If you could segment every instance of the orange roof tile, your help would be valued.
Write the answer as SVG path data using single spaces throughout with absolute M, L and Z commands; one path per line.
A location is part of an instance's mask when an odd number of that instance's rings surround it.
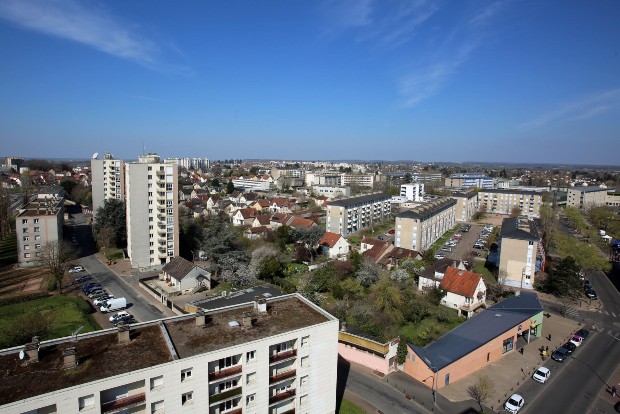
M 450 266 L 446 270 L 443 278 L 440 284 L 440 288 L 446 291 L 470 298 L 474 296 L 475 291 L 482 277 L 480 274 L 478 274 Z

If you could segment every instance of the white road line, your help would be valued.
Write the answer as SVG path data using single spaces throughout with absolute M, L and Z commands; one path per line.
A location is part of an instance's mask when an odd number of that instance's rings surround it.
M 609 316 L 609 314 L 606 310 L 605 313 L 605 314 Z
M 612 312 L 613 317 L 616 317 L 616 314 Z

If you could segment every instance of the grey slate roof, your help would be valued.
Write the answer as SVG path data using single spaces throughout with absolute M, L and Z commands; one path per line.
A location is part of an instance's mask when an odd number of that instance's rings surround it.
M 483 311 L 423 348 L 409 343 L 408 344 L 425 362 L 431 369 L 440 370 L 462 358 L 502 334 L 543 311 L 542 307 L 535 293 L 521 291 L 519 295 L 512 296 Z
M 172 258 L 169 262 L 162 267 L 162 270 L 177 280 L 181 280 L 194 268 L 194 264 L 179 256 Z
M 533 222 L 528 221 L 527 225 L 523 225 L 524 223 L 524 219 L 512 218 L 507 218 L 502 221 L 502 225 L 500 233 L 500 238 L 507 237 L 505 238 L 524 240 L 539 241 L 538 233 L 535 226 Z M 520 226 L 519 224 L 523 224 Z
M 450 197 L 441 197 L 437 199 L 427 203 L 422 204 L 410 210 L 408 210 L 398 214 L 396 217 L 403 218 L 419 219 L 423 220 L 439 213 L 457 204 L 456 200 Z
M 481 188 L 480 193 L 499 193 L 506 194 L 527 195 L 542 195 L 542 192 L 530 190 L 508 189 L 482 189 Z
M 359 204 L 363 204 L 371 202 L 386 201 L 391 199 L 391 196 L 383 193 L 377 193 L 379 194 L 364 195 L 362 196 L 352 197 L 344 199 L 336 200 L 330 203 L 329 206 L 335 206 L 346 207 L 353 206 Z

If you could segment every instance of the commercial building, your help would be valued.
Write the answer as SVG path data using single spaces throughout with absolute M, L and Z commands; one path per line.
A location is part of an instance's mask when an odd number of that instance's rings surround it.
M 490 213 L 507 214 L 511 214 L 514 208 L 519 208 L 521 212 L 520 214 L 532 217 L 540 217 L 540 207 L 542 204 L 542 192 L 525 190 L 505 189 L 485 189 L 478 192 L 478 201 L 479 207 Z
M 470 220 L 473 216 L 479 209 L 478 204 L 478 195 L 476 189 L 461 189 L 457 190 L 453 190 L 451 195 L 456 201 L 456 220 L 462 222 Z
M 409 201 L 422 202 L 425 193 L 424 190 L 424 184 L 418 183 L 413 184 L 402 184 L 400 188 L 400 196 L 405 197 Z
M 376 194 L 366 195 L 333 201 L 327 206 L 326 221 L 326 231 L 341 234 L 345 236 L 361 230 L 390 217 L 391 209 L 390 195 L 378 193 Z
M 123 160 L 115 159 L 111 153 L 106 153 L 102 159 L 92 158 L 91 163 L 92 197 L 93 205 L 93 213 L 96 214 L 97 210 L 104 205 L 105 200 L 113 199 L 125 202 L 125 163 Z
M 351 193 L 350 187 L 346 186 L 334 186 L 320 185 L 316 185 L 312 187 L 312 191 L 315 195 L 320 196 L 324 196 L 329 198 L 344 197 L 350 197 Z
M 19 213 L 16 218 L 16 224 L 18 259 L 18 265 L 23 266 L 41 264 L 44 248 L 47 243 L 54 242 L 61 242 L 63 237 L 64 213 L 64 198 L 60 195 L 65 194 L 61 192 L 56 195 L 49 197 L 43 195 L 28 203 L 24 208 L 20 209 Z
M 499 274 L 500 280 L 506 285 L 526 289 L 533 289 L 533 285 L 535 281 L 535 276 L 544 266 L 545 256 L 541 241 L 533 221 L 521 218 L 507 218 L 503 220 L 498 242 Z
M 430 202 L 422 204 L 412 209 L 399 213 L 396 217 L 396 225 L 395 246 L 423 252 L 428 248 L 447 231 L 451 229 L 456 223 L 456 200 L 448 197 L 440 197 Z
M 144 156 L 140 156 L 138 162 L 126 164 L 126 204 L 128 251 L 131 264 L 133 268 L 159 266 L 166 263 L 173 257 L 179 255 L 178 191 L 178 165 L 161 163 L 159 155 L 149 154 Z
M 500 302 L 463 323 L 428 345 L 420 347 L 407 342 L 407 355 L 403 369 L 405 373 L 432 389 L 439 389 L 453 382 L 467 377 L 487 365 L 495 362 L 507 354 L 516 350 L 542 335 L 543 309 L 536 295 L 529 292 L 517 292 L 517 294 Z
M 269 191 L 270 187 L 270 182 L 266 180 L 254 179 L 233 179 L 232 181 L 235 188 L 236 189 L 251 191 Z
M 582 186 L 580 187 L 573 187 L 568 189 L 567 200 L 567 206 L 571 206 L 580 209 L 582 209 L 593 206 L 604 206 L 609 205 L 613 206 L 620 202 L 620 194 L 616 192 L 614 188 L 586 186 Z
M 7 414 L 28 413 L 74 413 L 88 411 L 94 413 L 176 413 L 183 412 L 217 414 L 335 413 L 336 397 L 338 345 L 338 320 L 299 295 L 295 294 L 266 300 L 257 298 L 252 302 L 113 329 L 109 329 L 41 343 L 36 340 L 23 346 L 2 351 L 0 355 L 0 383 L 3 391 L 0 395 L 0 411 Z M 24 351 L 24 358 L 20 361 L 20 351 Z
M 489 189 L 494 188 L 495 181 L 494 178 L 490 177 L 481 174 L 461 173 L 463 174 L 455 174 L 445 179 L 445 186 L 452 187 L 476 187 L 484 189 Z

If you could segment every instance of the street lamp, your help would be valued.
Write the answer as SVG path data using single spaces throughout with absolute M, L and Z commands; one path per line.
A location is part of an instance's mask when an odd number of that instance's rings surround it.
M 433 372 L 433 387 L 432 391 L 434 403 L 436 403 L 436 382 L 437 370 L 435 367 L 431 367 L 431 368 Z

